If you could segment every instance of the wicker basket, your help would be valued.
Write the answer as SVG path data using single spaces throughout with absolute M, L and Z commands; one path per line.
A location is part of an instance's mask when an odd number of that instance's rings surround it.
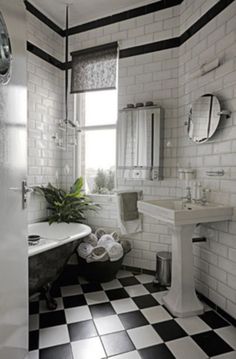
M 92 282 L 107 282 L 113 280 L 116 276 L 117 273 L 121 267 L 123 260 L 124 256 L 118 260 L 113 262 L 109 261 L 101 262 L 95 262 L 87 263 L 86 260 L 78 256 L 79 266 L 79 273 L 83 276 L 88 280 Z

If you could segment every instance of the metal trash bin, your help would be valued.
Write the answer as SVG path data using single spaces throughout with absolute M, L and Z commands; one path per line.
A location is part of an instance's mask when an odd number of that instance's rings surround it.
M 156 279 L 161 285 L 166 286 L 170 286 L 171 284 L 171 252 L 167 252 L 163 251 L 161 252 L 157 252 L 156 257 Z

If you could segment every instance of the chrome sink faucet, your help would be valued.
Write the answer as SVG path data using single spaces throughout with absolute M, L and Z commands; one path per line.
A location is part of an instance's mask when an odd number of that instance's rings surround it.
M 203 188 L 202 191 L 202 195 L 200 199 L 200 204 L 203 206 L 205 206 L 208 201 L 207 194 L 207 193 L 211 192 L 211 190 L 207 188 Z

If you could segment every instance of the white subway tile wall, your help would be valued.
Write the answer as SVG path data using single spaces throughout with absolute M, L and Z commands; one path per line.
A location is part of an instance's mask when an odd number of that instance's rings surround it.
M 122 59 L 119 60 L 119 85 L 118 89 L 119 109 L 130 103 L 143 102 L 151 100 L 165 109 L 164 180 L 160 182 L 124 180 L 117 172 L 118 189 L 143 190 L 144 198 L 178 197 L 183 195 L 184 183 L 177 179 L 177 167 L 185 167 L 190 165 L 197 170 L 197 179 L 201 181 L 202 185 L 211 188 L 210 200 L 236 206 L 236 161 L 236 54 L 236 2 L 234 2 L 180 47 Z M 212 7 L 217 1 L 185 0 L 181 5 L 79 34 L 70 36 L 70 51 L 85 48 L 107 42 L 118 40 L 121 49 L 177 36 L 182 33 Z M 196 288 L 234 317 L 236 317 L 236 222 L 221 222 L 202 226 L 202 233 L 208 237 L 207 243 L 193 244 Z M 218 95 L 223 107 L 233 112 L 231 118 L 222 121 L 214 139 L 205 144 L 195 145 L 188 140 L 184 123 L 187 117 L 192 101 L 203 94 L 209 92 Z M 170 231 L 165 224 L 145 216 L 143 217 L 143 233 L 129 236 L 133 250 L 125 257 L 125 264 L 137 267 L 154 270 L 156 252 L 160 250 L 171 250 Z M 109 231 L 117 228 L 116 197 L 94 196 L 94 200 L 102 205 L 102 209 L 98 213 L 89 215 L 88 222 L 93 227 L 103 226 Z M 30 177 L 36 184 L 42 174 L 44 165 L 34 165 L 34 160 L 43 159 L 42 150 L 34 143 L 38 131 L 44 136 L 45 132 L 31 128 L 31 121 L 43 123 L 40 119 L 45 119 L 44 109 L 36 112 L 42 116 L 38 120 L 34 120 L 34 111 L 29 103 L 30 127 L 29 146 L 33 162 L 29 165 Z M 61 180 L 64 185 L 73 179 L 73 164 L 75 160 L 75 152 L 63 153 L 63 159 L 60 163 L 60 152 L 51 149 L 46 153 L 53 152 L 50 168 L 56 169 L 56 163 L 60 170 Z M 32 103 L 42 102 L 43 92 L 36 88 L 38 77 L 42 80 L 36 69 L 42 61 L 29 55 L 29 69 L 32 79 L 29 84 L 29 94 L 32 98 Z M 218 56 L 223 66 L 201 77 L 192 78 L 191 74 L 203 64 Z M 221 168 L 225 169 L 225 176 L 221 178 L 205 176 L 208 168 L 213 170 Z M 58 107 L 62 112 L 61 105 L 62 101 L 55 102 L 51 109 L 56 117 Z M 65 175 L 64 167 L 67 162 L 71 168 L 70 177 Z M 58 81 L 62 81 L 62 75 L 58 71 Z M 43 68 L 52 68 L 48 65 L 43 63 Z M 73 105 L 73 96 L 70 100 L 71 110 Z M 31 212 L 40 213 L 39 208 Z M 54 84 L 56 93 L 60 90 Z M 49 118 L 44 126 L 49 126 Z M 61 82 L 61 92 L 64 87 Z M 47 37 L 47 41 L 53 41 Z
M 236 81 L 235 77 L 236 63 L 236 35 L 236 25 L 235 21 L 236 11 L 236 3 L 234 2 L 183 45 L 179 48 L 179 116 L 178 120 L 180 131 L 189 110 L 191 102 L 199 96 L 205 93 L 214 93 L 221 101 L 223 108 L 233 111 L 230 119 L 222 120 L 219 130 L 213 140 L 201 146 L 191 145 L 184 139 L 185 134 L 179 131 L 177 150 L 182 146 L 182 158 L 178 157 L 178 161 L 181 167 L 189 163 L 197 169 L 197 176 L 204 186 L 211 188 L 210 199 L 213 201 L 227 204 L 236 205 L 235 190 L 235 161 L 236 155 L 234 146 L 236 109 Z M 235 222 L 223 223 L 214 223 L 204 226 L 203 231 L 208 239 L 207 243 L 194 245 L 194 261 L 196 269 L 196 288 L 216 304 L 236 318 L 236 291 L 234 286 L 236 277 L 236 229 Z M 201 14 L 209 9 L 208 5 L 214 5 L 216 1 L 198 2 L 184 1 L 181 6 L 180 22 L 182 31 L 192 24 L 192 13 L 194 18 L 197 13 Z M 191 73 L 207 61 L 218 57 L 223 65 L 206 75 L 198 78 L 191 78 Z M 225 176 L 221 178 L 214 177 L 209 179 L 204 172 L 209 169 L 221 168 L 225 170 Z M 196 6 L 200 6 L 197 10 Z
M 28 185 L 33 186 L 44 184 L 45 186 L 49 182 L 54 184 L 61 183 L 62 177 L 62 157 L 61 150 L 56 147 L 52 137 L 58 130 L 58 123 L 64 116 L 63 112 L 64 74 L 63 72 L 32 54 L 28 52 L 27 57 L 28 85 Z M 61 60 L 63 59 L 64 46 L 62 38 L 32 15 L 27 12 L 27 36 L 28 40 L 53 56 Z M 29 222 L 34 222 L 44 219 L 47 215 L 46 208 L 46 204 L 42 197 L 37 194 L 29 194 L 28 217 Z

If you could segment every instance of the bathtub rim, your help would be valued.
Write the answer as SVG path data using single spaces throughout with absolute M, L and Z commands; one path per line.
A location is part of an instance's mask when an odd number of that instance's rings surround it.
M 79 223 L 74 223 L 74 222 L 70 224 L 81 226 L 82 231 L 78 233 L 78 232 L 72 235 L 67 235 L 69 236 L 64 239 L 47 239 L 42 237 L 39 243 L 40 244 L 34 245 L 32 246 L 28 245 L 28 256 L 29 258 L 33 256 L 63 245 L 72 241 L 79 239 L 81 239 L 89 235 L 92 231 L 92 230 L 87 224 Z M 28 230 L 30 229 L 29 228 L 35 225 L 39 225 L 41 223 L 49 223 L 44 221 L 42 222 L 38 222 L 30 224 L 28 224 Z M 65 222 L 60 222 L 62 223 L 58 223 L 58 225 L 63 224 L 65 224 Z

